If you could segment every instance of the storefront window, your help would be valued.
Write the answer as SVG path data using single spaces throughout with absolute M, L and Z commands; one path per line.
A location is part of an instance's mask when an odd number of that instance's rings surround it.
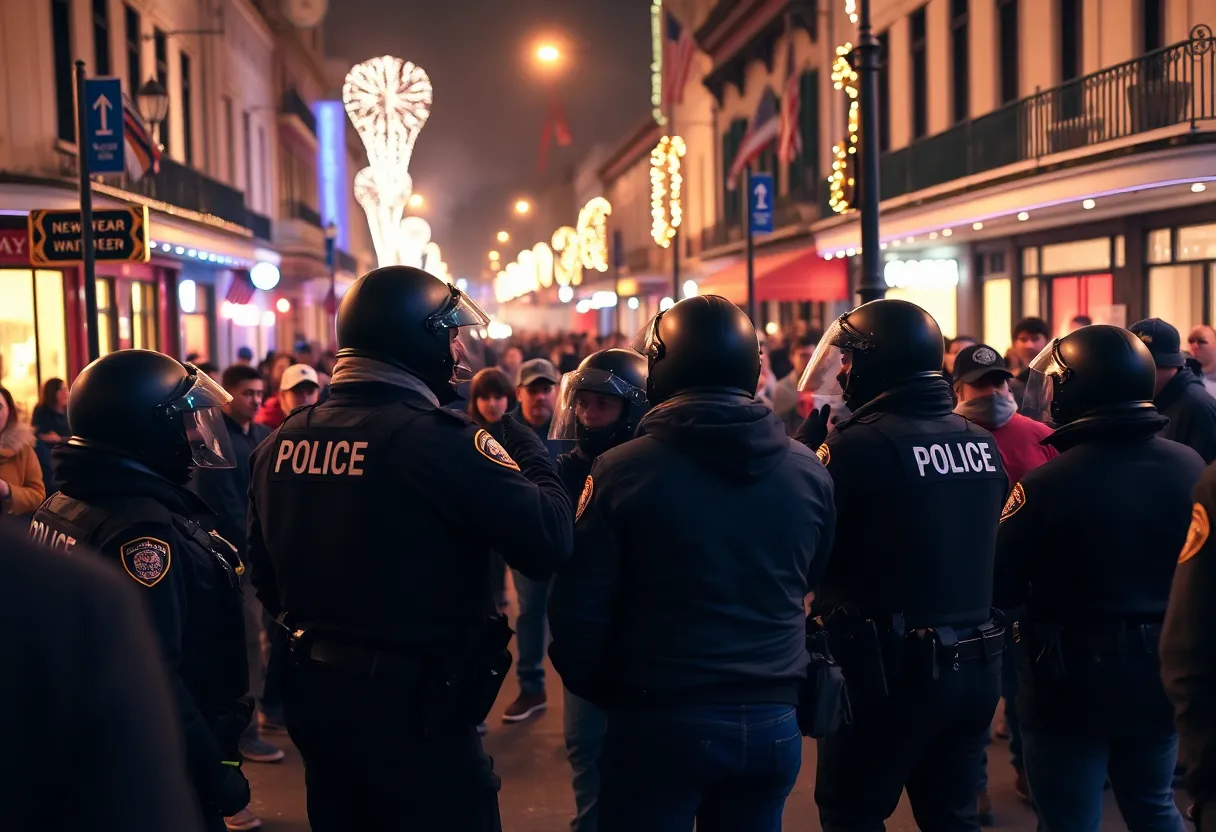
M 1216 259 L 1216 223 L 1198 226 L 1191 226 L 1178 229 L 1178 251 L 1175 258 L 1180 261 Z
M 1125 265 L 1125 235 L 1117 235 L 1114 239 L 1114 268 L 1123 268 Z
M 1103 237 L 1086 240 L 1043 246 L 1041 250 L 1039 274 L 1045 275 L 1064 274 L 1111 269 L 1111 243 L 1109 237 Z
M 886 297 L 902 300 L 916 304 L 933 316 L 945 337 L 952 338 L 956 336 L 957 320 L 957 289 L 959 281 L 958 261 L 951 259 L 901 260 L 893 257 L 884 264 L 884 279 L 888 286 Z
M 212 351 L 210 317 L 212 302 L 212 287 L 195 283 L 195 281 L 187 279 L 179 283 L 178 289 L 181 329 L 181 344 L 184 357 L 195 353 L 213 362 L 216 358 Z
M 1027 248 L 1022 250 L 1022 271 L 1024 276 L 1034 276 L 1039 274 L 1039 253 L 1037 248 Z
M 33 271 L 26 269 L 0 270 L 0 381 L 12 394 L 24 418 L 29 418 L 43 382 L 54 377 L 66 378 L 66 333 L 64 325 L 64 298 L 61 272 L 55 271 Z
M 1037 317 L 1041 315 L 1040 294 L 1040 281 L 1036 278 L 1024 278 L 1022 282 L 1022 317 Z
M 136 349 L 159 350 L 156 321 L 156 290 L 153 284 L 134 281 L 131 285 L 131 314 L 132 330 L 131 335 L 132 347 Z
M 1012 311 L 1012 293 L 1011 280 L 1007 278 L 995 278 L 987 280 L 983 283 L 983 328 L 982 337 L 984 342 L 1002 354 L 1006 352 L 1012 343 L 1011 329 Z
M 1052 303 L 1052 328 L 1058 338 L 1073 330 L 1071 320 L 1078 315 L 1089 316 L 1094 323 L 1117 323 L 1113 307 L 1113 280 L 1110 274 L 1059 277 L 1051 279 Z
M 66 344 L 65 302 L 63 276 L 61 271 L 39 270 L 34 273 L 37 310 L 37 330 L 40 385 L 52 378 L 68 379 Z
M 1166 228 L 1149 231 L 1147 239 L 1147 261 L 1154 264 L 1172 262 L 1171 230 Z
M 97 307 L 97 320 L 99 348 L 99 356 L 103 356 L 115 350 L 113 326 L 114 307 L 113 303 L 112 280 L 99 277 L 96 281 Z
M 1208 272 L 1208 266 L 1200 264 L 1187 265 L 1159 266 L 1149 269 L 1149 287 L 1148 310 L 1149 316 L 1164 319 L 1185 334 L 1195 324 L 1203 323 L 1203 307 L 1204 287 Z

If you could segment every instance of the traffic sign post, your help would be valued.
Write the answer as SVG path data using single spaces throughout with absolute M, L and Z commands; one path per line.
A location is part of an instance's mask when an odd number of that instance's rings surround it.
M 90 362 L 96 360 L 100 353 L 97 297 L 96 290 L 90 171 L 89 165 L 91 153 L 85 149 L 89 143 L 84 135 L 89 116 L 85 62 L 77 60 L 75 64 L 75 79 L 77 114 L 76 125 L 77 155 L 79 179 L 81 254 L 88 356 Z
M 754 233 L 771 233 L 773 229 L 773 218 L 774 178 L 771 173 L 752 173 L 749 163 L 746 175 L 747 186 L 746 203 L 747 213 L 746 254 L 747 276 L 747 312 L 754 325 L 757 326 L 754 280 Z
M 88 167 L 91 174 L 121 174 L 125 171 L 124 129 L 123 106 L 120 78 L 111 77 L 88 79 L 85 83 L 86 113 L 84 146 L 88 161 Z

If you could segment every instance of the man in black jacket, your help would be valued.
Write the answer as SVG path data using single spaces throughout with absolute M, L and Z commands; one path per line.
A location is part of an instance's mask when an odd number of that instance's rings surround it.
M 976 797 L 983 739 L 998 699 L 1004 628 L 991 621 L 993 551 L 1001 507 L 1009 488 L 996 440 L 980 426 L 954 414 L 950 388 L 941 374 L 944 343 L 936 322 L 919 307 L 896 299 L 869 302 L 840 317 L 824 336 L 802 384 L 819 395 L 841 394 L 852 411 L 819 445 L 818 454 L 833 478 L 838 519 L 836 543 L 814 611 L 825 618 L 833 650 L 850 684 L 854 724 L 820 741 L 815 795 L 824 832 L 878 829 L 895 810 L 905 786 L 919 827 L 930 831 L 978 830 Z M 826 433 L 827 412 L 813 413 L 797 436 L 811 445 Z M 948 505 L 953 520 L 941 523 L 941 510 Z
M 1137 337 L 1119 327 L 1099 325 L 1082 328 L 1051 343 L 1031 365 L 1023 410 L 1059 426 L 1047 440 L 1061 455 L 1028 473 L 1013 489 L 1003 510 L 996 551 L 995 600 L 1000 608 L 1026 607 L 1015 631 L 1021 682 L 1018 695 L 1025 769 L 1043 830 L 1093 830 L 1101 825 L 1103 784 L 1108 777 L 1129 829 L 1180 832 L 1183 827 L 1171 790 L 1178 745 L 1162 683 L 1157 649 L 1178 554 L 1183 549 L 1193 489 L 1204 467 L 1194 450 L 1159 436 L 1165 421 L 1152 404 L 1154 358 Z
M 641 419 L 650 408 L 646 395 L 647 361 L 641 354 L 629 349 L 608 349 L 589 355 L 574 371 L 564 375 L 552 421 L 550 439 L 577 441 L 575 448 L 557 457 L 557 468 L 573 504 L 582 492 L 596 457 L 633 438 Z M 598 827 L 598 797 L 600 786 L 600 761 L 606 724 L 605 714 L 600 708 L 566 689 L 563 710 L 565 744 L 572 771 L 576 813 L 572 823 L 572 832 L 595 832 Z M 562 581 L 561 574 L 554 577 L 555 583 Z
M 568 689 L 608 711 L 607 730 L 601 763 L 600 829 L 691 829 L 696 815 L 704 826 L 772 832 L 780 829 L 782 808 L 801 765 L 801 741 L 794 708 L 808 666 L 803 601 L 817 581 L 832 540 L 834 516 L 830 478 L 811 452 L 786 437 L 782 422 L 754 398 L 761 367 L 756 333 L 745 314 L 720 296 L 685 299 L 657 317 L 634 344 L 648 359 L 647 397 L 653 407 L 641 422 L 637 438 L 598 457 L 583 487 L 576 513 L 576 554 L 554 589 L 549 608 L 554 637 L 549 654 Z
M 1206 390 L 1201 372 L 1190 368 L 1181 352 L 1180 336 L 1176 328 L 1161 319 L 1151 318 L 1134 323 L 1130 328 L 1148 348 L 1156 366 L 1156 383 L 1153 403 L 1157 410 L 1170 421 L 1161 432 L 1162 437 L 1192 447 L 1208 464 L 1216 460 L 1216 401 Z

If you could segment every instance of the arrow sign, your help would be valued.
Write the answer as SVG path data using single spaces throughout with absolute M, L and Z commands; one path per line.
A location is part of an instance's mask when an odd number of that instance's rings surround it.
M 771 198 L 774 191 L 774 179 L 772 173 L 754 173 L 749 178 L 749 218 L 750 228 L 753 233 L 769 233 L 773 231 L 773 216 Z
M 93 174 L 116 174 L 125 172 L 124 127 L 121 108 L 122 104 L 121 80 L 113 77 L 88 78 L 85 83 L 85 99 L 87 106 L 87 123 L 84 130 L 83 143 L 89 172 Z

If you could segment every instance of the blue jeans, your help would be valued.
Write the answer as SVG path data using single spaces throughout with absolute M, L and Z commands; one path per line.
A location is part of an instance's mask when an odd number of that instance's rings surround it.
M 567 691 L 564 700 L 564 733 L 567 755 L 573 774 L 572 781 L 576 810 L 571 826 L 572 832 L 596 832 L 598 825 L 598 799 L 600 788 L 600 763 L 606 726 L 606 714 L 593 704 Z
M 519 611 L 516 623 L 516 640 L 518 655 L 516 665 L 521 693 L 535 694 L 544 692 L 544 661 L 548 639 L 547 624 L 547 598 L 551 580 L 535 581 L 512 569 L 512 574 L 518 598 Z
M 695 822 L 698 832 L 780 832 L 784 805 L 795 784 L 801 764 L 802 742 L 793 706 L 772 704 L 692 706 L 609 712 L 601 766 L 602 782 L 599 805 L 600 832 L 691 832 Z
M 1107 739 L 1065 735 L 1024 726 L 1023 735 L 1025 769 L 1039 818 L 1038 832 L 1100 832 L 1104 782 L 1108 776 L 1119 808 L 1130 832 L 1183 832 L 1183 823 L 1174 801 L 1172 780 L 1177 754 L 1177 738 L 1174 734 Z

